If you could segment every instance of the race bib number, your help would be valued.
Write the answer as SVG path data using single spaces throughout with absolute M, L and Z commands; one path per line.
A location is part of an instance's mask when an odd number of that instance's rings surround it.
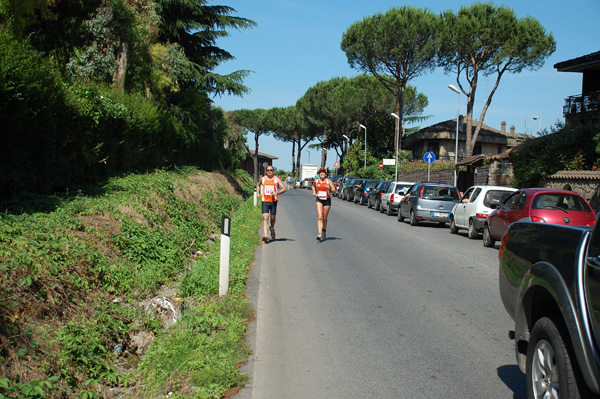
M 271 185 L 267 185 L 269 186 L 264 186 L 264 194 L 270 196 L 274 195 L 275 189 L 275 187 Z
M 317 193 L 317 197 L 322 200 L 326 200 L 327 198 L 327 191 L 318 191 Z

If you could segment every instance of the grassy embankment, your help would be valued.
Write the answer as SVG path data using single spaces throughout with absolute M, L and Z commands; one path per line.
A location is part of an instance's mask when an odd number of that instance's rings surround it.
M 252 310 L 244 298 L 246 275 L 258 242 L 257 228 L 261 216 L 251 197 L 255 183 L 245 171 L 230 175 L 203 172 L 190 168 L 176 171 L 159 170 L 145 174 L 132 174 L 112 179 L 96 187 L 54 196 L 23 195 L 1 205 L 0 225 L 0 398 L 54 398 L 127 397 L 218 398 L 245 382 L 246 377 L 239 372 L 239 365 L 248 355 L 243 338 L 246 321 L 252 317 Z M 221 214 L 232 215 L 229 295 L 218 298 L 219 239 Z

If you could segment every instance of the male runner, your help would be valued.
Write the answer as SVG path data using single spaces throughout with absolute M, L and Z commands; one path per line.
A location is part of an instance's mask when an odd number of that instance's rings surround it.
M 286 192 L 287 190 L 280 178 L 274 175 L 274 170 L 273 166 L 267 166 L 266 171 L 266 176 L 261 177 L 257 185 L 256 190 L 257 196 L 261 196 L 262 203 L 263 225 L 264 234 L 262 238 L 262 242 L 269 243 L 268 231 L 269 223 L 269 213 L 270 215 L 270 234 L 273 241 L 276 237 L 275 228 L 278 195 Z

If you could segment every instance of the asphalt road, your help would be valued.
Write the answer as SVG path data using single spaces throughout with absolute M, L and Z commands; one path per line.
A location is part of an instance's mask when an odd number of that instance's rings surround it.
M 373 210 L 334 198 L 325 242 L 316 241 L 316 210 L 310 190 L 294 189 L 280 197 L 276 225 L 277 239 L 259 247 L 249 278 L 248 294 L 257 311 L 257 321 L 250 325 L 249 341 L 254 353 L 243 369 L 251 377 L 248 384 L 235 399 L 330 398 L 445 398 L 525 398 L 525 378 L 516 365 L 513 346 L 506 334 L 513 324 L 500 302 L 498 291 L 498 249 L 483 248 L 481 240 L 469 240 L 464 232 L 454 236 L 436 223 L 413 227 Z

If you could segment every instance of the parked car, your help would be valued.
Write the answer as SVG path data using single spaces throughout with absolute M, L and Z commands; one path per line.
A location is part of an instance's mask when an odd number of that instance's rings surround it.
M 295 179 L 293 186 L 294 184 L 294 188 L 301 188 L 301 181 L 299 179 Z
M 385 193 L 381 197 L 380 213 L 386 212 L 388 216 L 398 212 L 400 202 L 402 199 L 408 192 L 410 188 L 414 183 L 412 182 L 392 182 Z
M 336 188 L 337 190 L 337 197 L 341 199 L 344 199 L 344 197 L 347 185 L 353 180 L 357 178 L 358 177 L 352 176 L 345 176 L 341 179 L 340 179 Z
M 476 239 L 483 230 L 485 220 L 495 209 L 500 204 L 512 193 L 518 190 L 514 188 L 497 186 L 473 186 L 468 189 L 461 198 L 460 202 L 456 203 L 451 211 L 450 220 L 450 233 L 455 234 L 461 229 L 467 229 L 469 239 Z
M 483 236 L 483 245 L 487 247 L 493 247 L 496 240 L 500 240 L 512 222 L 522 220 L 536 222 L 575 226 L 593 226 L 595 221 L 595 214 L 584 197 L 577 193 L 572 191 L 541 188 L 526 188 L 517 191 L 507 198 L 498 209 L 494 210 L 484 223 Z
M 375 180 L 367 179 L 362 181 L 360 186 L 357 187 L 354 192 L 354 196 L 353 203 L 361 205 L 367 203 L 369 196 L 370 192 L 380 183 L 380 180 Z
M 311 188 L 314 177 L 310 177 L 312 178 L 305 178 L 302 183 L 302 188 L 309 189 Z
M 360 185 L 364 179 L 360 178 L 356 178 L 351 181 L 345 188 L 345 190 L 343 198 L 344 199 L 348 201 L 353 201 L 354 197 L 354 192 Z
M 424 221 L 438 222 L 443 225 L 450 221 L 450 214 L 455 204 L 459 199 L 459 191 L 454 185 L 425 182 L 427 183 L 418 183 L 412 186 L 407 196 L 401 201 L 400 208 L 398 212 L 398 221 L 402 222 L 408 217 L 412 226 L 416 226 L 419 222 Z
M 392 182 L 390 181 L 381 181 L 370 193 L 368 198 L 367 203 L 368 208 L 374 207 L 375 210 L 378 211 L 380 210 L 381 202 L 381 197 L 385 192 Z

